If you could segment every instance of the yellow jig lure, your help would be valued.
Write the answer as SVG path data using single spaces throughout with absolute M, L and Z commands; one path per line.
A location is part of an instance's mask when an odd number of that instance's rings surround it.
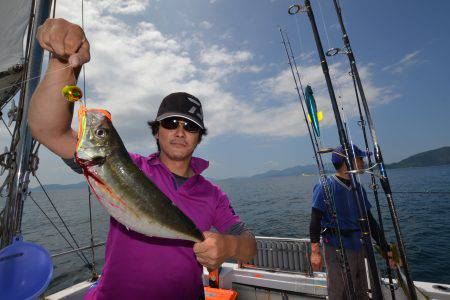
M 62 95 L 70 102 L 75 102 L 79 101 L 82 97 L 83 95 L 81 89 L 75 85 L 66 85 L 61 91 Z

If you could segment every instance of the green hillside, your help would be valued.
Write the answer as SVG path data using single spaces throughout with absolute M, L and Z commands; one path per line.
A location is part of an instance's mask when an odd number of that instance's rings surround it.
M 393 163 L 386 166 L 392 169 L 397 168 L 420 167 L 441 165 L 450 164 L 450 147 L 446 146 L 448 147 L 444 147 L 428 151 L 416 154 L 400 161 L 401 162 Z

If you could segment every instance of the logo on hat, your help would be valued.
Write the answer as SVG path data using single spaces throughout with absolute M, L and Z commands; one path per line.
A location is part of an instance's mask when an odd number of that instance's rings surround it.
M 203 115 L 202 108 L 200 100 L 195 97 L 194 96 L 184 92 L 176 92 L 178 93 L 173 93 L 165 97 L 161 103 L 157 114 L 156 121 L 160 121 L 167 118 L 172 117 L 180 117 L 185 118 L 195 123 L 203 129 L 205 128 L 203 121 Z

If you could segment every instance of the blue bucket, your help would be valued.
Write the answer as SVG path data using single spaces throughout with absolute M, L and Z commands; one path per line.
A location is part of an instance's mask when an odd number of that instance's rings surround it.
M 14 239 L 13 243 L 0 251 L 0 299 L 16 300 L 31 299 L 35 299 L 45 291 L 52 278 L 53 268 L 51 257 L 46 249 L 36 244 L 23 242 L 20 237 Z

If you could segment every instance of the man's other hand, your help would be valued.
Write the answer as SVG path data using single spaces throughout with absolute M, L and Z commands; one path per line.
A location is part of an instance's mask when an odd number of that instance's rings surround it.
M 313 271 L 317 272 L 322 271 L 323 264 L 322 260 L 322 256 L 321 253 L 312 253 L 310 257 L 311 264 Z
M 37 33 L 37 39 L 42 48 L 51 52 L 54 56 L 63 61 L 68 62 L 75 68 L 80 67 L 85 63 L 87 63 L 90 59 L 89 43 L 85 36 L 83 29 L 79 26 L 62 19 L 47 19 L 43 25 L 39 26 Z
M 390 268 L 393 269 L 397 268 L 397 264 L 394 259 L 393 256 L 393 252 L 391 251 L 390 250 L 387 254 Z
M 311 266 L 314 272 L 317 272 L 322 271 L 323 265 L 323 260 L 320 249 L 320 244 L 318 243 L 311 243 L 311 251 L 310 260 Z
M 225 235 L 217 233 L 207 231 L 204 232 L 205 240 L 202 242 L 195 243 L 193 249 L 199 263 L 211 270 L 218 268 L 223 262 L 230 258 L 234 256 L 237 245 L 237 239 L 233 236 Z

